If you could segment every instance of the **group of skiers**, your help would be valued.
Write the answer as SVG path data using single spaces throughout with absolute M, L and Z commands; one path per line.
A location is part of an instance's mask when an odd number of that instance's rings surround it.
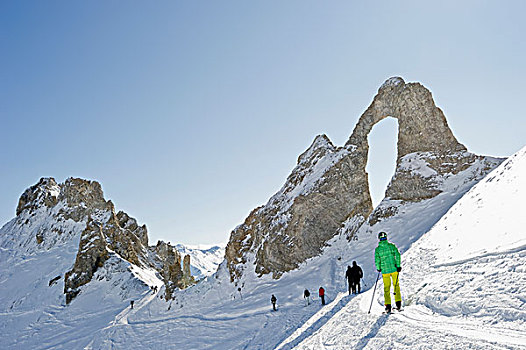
M 323 305 L 325 305 L 325 290 L 323 287 L 319 287 L 318 294 L 320 298 L 322 306 Z M 310 291 L 306 288 L 303 295 L 307 305 L 310 305 Z M 276 305 L 277 301 L 277 299 L 273 293 L 271 297 L 271 302 L 273 307 L 273 311 L 277 311 Z
M 375 250 L 375 265 L 378 272 L 378 277 L 382 274 L 384 289 L 385 311 L 389 314 L 392 310 L 391 301 L 391 282 L 393 282 L 396 309 L 401 311 L 402 301 L 399 280 L 399 273 L 401 270 L 401 257 L 398 249 L 394 244 L 387 241 L 387 233 L 382 231 L 378 235 L 379 242 Z M 363 272 L 360 266 L 358 266 L 356 261 L 353 261 L 352 266 L 348 266 L 345 274 L 348 284 L 348 290 L 349 294 L 357 294 L 361 292 L 360 280 L 363 278 Z M 325 306 L 325 289 L 321 286 L 318 293 L 321 300 L 321 304 Z M 304 289 L 304 296 L 308 306 L 310 303 L 310 293 L 308 289 Z M 273 307 L 273 311 L 277 310 L 276 305 L 277 299 L 274 293 L 271 298 L 271 302 Z

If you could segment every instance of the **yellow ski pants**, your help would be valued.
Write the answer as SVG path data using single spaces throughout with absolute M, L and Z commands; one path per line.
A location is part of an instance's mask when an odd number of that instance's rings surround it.
M 391 281 L 392 279 L 394 285 L 395 301 L 401 301 L 402 299 L 400 291 L 400 286 L 398 278 L 398 272 L 394 272 L 392 273 L 384 274 L 382 275 L 384 286 L 384 291 L 385 305 L 391 305 L 391 297 L 390 293 L 391 285 Z

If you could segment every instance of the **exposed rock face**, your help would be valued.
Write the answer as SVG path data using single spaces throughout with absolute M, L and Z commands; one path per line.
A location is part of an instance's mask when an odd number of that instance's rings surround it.
M 65 274 L 65 286 L 64 291 L 66 295 L 66 303 L 69 304 L 80 291 L 79 287 L 91 281 L 94 273 L 102 266 L 109 256 L 105 241 L 105 236 L 102 230 L 102 225 L 96 224 L 91 218 L 87 224 L 86 228 L 82 234 L 79 249 L 73 268 Z
M 183 272 L 181 268 L 181 256 L 175 248 L 168 243 L 159 240 L 155 248 L 155 253 L 157 254 L 160 268 L 159 270 L 161 275 L 165 281 L 166 291 L 166 299 L 172 298 L 173 292 L 176 288 L 184 288 L 185 285 L 183 279 Z
M 195 283 L 195 281 L 191 273 L 191 266 L 190 259 L 192 258 L 188 254 L 184 256 L 183 261 L 183 282 L 185 286 L 191 285 L 191 284 Z
M 418 83 L 405 83 L 401 77 L 394 77 L 387 80 L 380 88 L 372 103 L 362 115 L 354 129 L 346 145 L 355 145 L 360 153 L 360 162 L 365 168 L 369 147 L 367 138 L 374 125 L 387 117 L 396 118 L 399 126 L 397 148 L 397 160 L 395 173 L 386 191 L 386 197 L 392 200 L 409 201 L 415 202 L 431 198 L 441 193 L 441 186 L 446 176 L 457 174 L 473 165 L 476 160 L 485 160 L 486 157 L 478 156 L 468 152 L 465 146 L 457 141 L 448 125 L 443 112 L 435 105 L 430 91 Z M 388 217 L 396 214 L 396 208 L 379 206 L 369 218 L 369 224 L 373 224 L 383 217 Z M 492 160 L 488 160 L 484 171 L 488 172 L 498 164 Z
M 281 190 L 271 198 L 267 204 L 252 211 L 243 224 L 234 229 L 226 249 L 226 259 L 232 281 L 241 278 L 244 270 L 254 264 L 257 275 L 272 273 L 274 278 L 279 278 L 282 273 L 296 268 L 307 259 L 318 255 L 327 241 L 336 235 L 343 225 L 350 238 L 367 218 L 370 226 L 386 217 L 396 215 L 397 207 L 381 206 L 373 212 L 366 169 L 369 148 L 368 136 L 374 125 L 387 117 L 397 118 L 399 125 L 397 167 L 385 196 L 393 200 L 416 202 L 434 197 L 441 192 L 441 185 L 446 177 L 456 174 L 468 168 L 477 160 L 486 159 L 467 152 L 466 147 L 457 141 L 447 124 L 444 114 L 435 104 L 430 91 L 418 83 L 405 83 L 402 78 L 396 77 L 387 80 L 380 88 L 372 103 L 362 115 L 344 147 L 336 148 L 325 135 L 318 136 L 310 147 L 299 157 L 297 165 Z M 499 163 L 489 160 L 484 171 L 488 172 Z
M 443 113 L 434 103 L 431 92 L 419 83 L 405 83 L 401 77 L 395 77 L 387 80 L 380 88 L 372 103 L 361 116 L 347 144 L 357 146 L 357 150 L 360 154 L 361 162 L 365 167 L 369 148 L 367 138 L 374 125 L 387 117 L 392 117 L 398 120 L 399 127 L 397 147 L 398 151 L 396 172 L 385 196 L 395 199 L 416 201 L 433 197 L 438 194 L 434 177 L 430 176 L 426 178 L 416 175 L 406 166 L 402 166 L 404 157 L 413 153 L 419 153 L 421 160 L 428 163 L 439 175 L 448 172 L 456 173 L 467 168 L 474 161 L 476 156 L 465 151 L 466 147 L 457 141 L 450 129 Z
M 368 189 L 367 175 L 359 162 L 356 162 L 356 150 L 354 146 L 336 148 L 324 134 L 315 138 L 313 143 L 298 159 L 298 163 L 282 188 L 265 206 L 255 209 L 242 224 L 233 231 L 226 249 L 226 257 L 232 280 L 240 277 L 248 262 L 254 263 L 256 273 L 261 274 L 272 273 L 276 279 L 284 272 L 297 268 L 299 264 L 307 259 L 320 253 L 326 241 L 333 237 L 338 232 L 342 222 L 351 216 L 356 217 L 356 225 L 361 224 L 372 210 L 372 204 Z M 361 176 L 350 176 L 361 172 Z
M 465 151 L 466 147 L 458 142 L 448 126 L 443 112 L 435 105 L 430 91 L 418 83 L 405 83 L 402 78 L 395 77 L 387 80 L 379 89 L 371 104 L 360 118 L 347 144 L 357 145 L 360 150 L 368 150 L 367 138 L 373 126 L 383 119 L 390 116 L 397 119 L 399 124 L 398 146 L 398 158 L 407 154 L 417 152 L 452 152 Z
M 122 211 L 116 212 L 113 203 L 105 200 L 100 184 L 94 181 L 72 178 L 67 179 L 63 184 L 57 184 L 53 178 L 41 178 L 39 183 L 26 190 L 21 196 L 17 209 L 17 217 L 25 218 L 21 225 L 31 225 L 31 220 L 41 220 L 34 223 L 35 228 L 34 239 L 41 249 L 46 249 L 58 243 L 74 239 L 77 232 L 81 232 L 77 255 L 72 269 L 66 272 L 64 277 L 64 292 L 68 304 L 80 293 L 82 286 L 90 282 L 97 271 L 112 255 L 141 268 L 156 270 L 166 285 L 166 298 L 170 299 L 175 288 L 183 288 L 194 282 L 191 276 L 185 278 L 181 263 L 181 256 L 175 248 L 169 244 L 160 241 L 155 247 L 148 247 L 148 238 L 146 226 L 137 224 L 136 220 Z M 186 264 L 190 262 L 188 257 Z
M 199 281 L 213 274 L 217 271 L 219 265 L 224 261 L 225 251 L 225 247 L 215 246 L 205 249 L 191 247 L 181 244 L 177 244 L 175 247 L 181 255 L 189 255 L 191 262 L 189 267 L 192 278 Z M 183 273 L 185 273 L 185 263 L 183 260 Z
M 50 207 L 56 205 L 58 201 L 57 199 L 60 189 L 56 182 L 53 178 L 41 178 L 39 182 L 35 185 L 25 190 L 21 196 L 17 208 L 16 213 L 17 217 L 23 210 L 31 210 L 43 205 Z

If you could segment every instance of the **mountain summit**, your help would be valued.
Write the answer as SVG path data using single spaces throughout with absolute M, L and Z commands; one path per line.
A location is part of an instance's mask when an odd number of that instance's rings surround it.
M 105 200 L 99 182 L 75 178 L 70 178 L 60 185 L 52 178 L 42 178 L 37 184 L 29 188 L 21 195 L 16 212 L 17 216 L 0 230 L 0 246 L 11 251 L 13 261 L 31 254 L 42 255 L 49 251 L 59 252 L 65 250 L 75 254 L 73 261 L 58 253 L 57 260 L 60 267 L 52 274 L 47 276 L 52 284 L 63 281 L 66 303 L 70 303 L 94 277 L 95 273 L 106 265 L 116 261 L 129 267 L 130 273 L 132 269 L 148 271 L 154 276 L 159 276 L 143 282 L 146 287 L 165 284 L 166 297 L 170 298 L 175 288 L 183 288 L 192 283 L 192 276 L 185 272 L 181 256 L 175 247 L 160 241 L 154 246 L 148 246 L 147 229 L 145 225 L 140 226 L 135 219 L 122 211 L 116 212 L 114 205 L 110 200 Z
M 418 202 L 435 197 L 446 189 L 444 183 L 468 168 L 471 175 L 466 181 L 473 184 L 498 165 L 502 160 L 471 154 L 455 137 L 449 127 L 442 111 L 435 105 L 431 92 L 419 83 L 405 83 L 401 77 L 394 77 L 387 80 L 379 89 L 373 101 L 360 118 L 349 139 L 343 147 L 335 147 L 326 135 L 317 136 L 312 144 L 299 158 L 296 166 L 281 189 L 264 206 L 254 209 L 243 223 L 234 229 L 226 249 L 227 264 L 232 281 L 239 280 L 245 272 L 254 266 L 254 272 L 259 276 L 271 273 L 274 278 L 278 278 L 285 272 L 295 269 L 303 262 L 319 254 L 330 239 L 344 230 L 349 239 L 367 219 L 371 226 L 382 219 L 397 214 L 401 202 Z M 399 126 L 397 147 L 398 151 L 395 173 L 387 189 L 386 200 L 373 212 L 366 168 L 369 148 L 368 136 L 375 124 L 388 117 L 397 118 Z

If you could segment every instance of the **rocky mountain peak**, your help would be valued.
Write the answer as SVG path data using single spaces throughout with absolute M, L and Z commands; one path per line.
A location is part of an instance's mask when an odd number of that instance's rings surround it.
M 60 193 L 60 188 L 53 177 L 41 178 L 38 183 L 25 190 L 19 200 L 15 215 L 19 215 L 23 210 L 31 210 L 42 206 L 53 207 L 58 201 L 58 197 Z
M 396 118 L 399 124 L 397 166 L 396 170 L 386 192 L 386 198 L 396 201 L 416 202 L 432 198 L 441 194 L 444 181 L 480 162 L 468 181 L 475 181 L 499 164 L 499 160 L 490 160 L 467 152 L 466 147 L 457 141 L 449 127 L 443 113 L 434 103 L 431 92 L 419 83 L 406 83 L 401 77 L 392 77 L 384 82 L 370 105 L 362 115 L 344 147 L 335 147 L 326 135 L 317 136 L 312 144 L 298 159 L 298 163 L 280 190 L 263 206 L 252 211 L 243 224 L 234 229 L 226 249 L 226 259 L 232 282 L 241 277 L 252 264 L 257 275 L 270 273 L 277 279 L 285 272 L 296 268 L 307 259 L 319 255 L 327 241 L 344 230 L 350 238 L 367 219 L 371 225 L 397 213 L 397 206 L 382 205 L 373 212 L 366 168 L 369 148 L 368 136 L 375 124 L 388 117 Z
M 91 208 L 104 209 L 108 205 L 104 197 L 101 185 L 97 181 L 93 181 L 77 178 L 68 178 L 61 187 L 61 195 L 59 199 L 65 199 L 68 205 L 72 207 L 79 206 Z
M 325 134 L 321 134 L 316 137 L 310 147 L 303 153 L 298 157 L 297 165 L 303 164 L 304 166 L 308 166 L 312 165 L 315 160 L 320 158 L 324 156 L 330 152 L 334 152 L 336 148 L 331 141 Z
M 166 298 L 170 298 L 175 288 L 183 288 L 193 283 L 192 277 L 189 273 L 190 256 L 184 260 L 184 264 L 188 265 L 183 272 L 183 259 L 177 250 L 168 243 L 161 243 L 153 247 L 148 247 L 148 235 L 146 225 L 139 225 L 136 220 L 123 211 L 116 212 L 114 204 L 109 200 L 105 200 L 101 186 L 98 182 L 77 178 L 69 178 L 63 183 L 58 183 L 52 178 L 43 178 L 35 185 L 30 187 L 21 195 L 17 208 L 17 217 L 3 227 L 0 236 L 0 246 L 12 249 L 24 249 L 25 255 L 68 246 L 70 251 L 77 246 L 75 261 L 68 264 L 68 270 L 64 271 L 64 293 L 68 304 L 82 291 L 82 287 L 91 281 L 96 272 L 113 256 L 118 261 L 126 262 L 141 269 L 157 271 L 158 278 L 165 283 Z
M 225 254 L 232 281 L 239 278 L 250 263 L 255 264 L 255 272 L 259 275 L 271 273 L 274 278 L 279 278 L 283 272 L 296 268 L 301 262 L 320 253 L 326 241 L 333 237 L 350 213 L 355 213 L 358 223 L 362 223 L 372 210 L 372 203 L 368 192 L 362 190 L 367 184 L 366 176 L 353 178 L 347 175 L 357 170 L 353 160 L 353 147 L 345 148 L 336 148 L 325 134 L 316 137 L 312 144 L 298 159 L 298 164 L 292 171 L 282 188 L 263 206 L 252 211 L 243 224 L 237 227 L 232 233 Z

